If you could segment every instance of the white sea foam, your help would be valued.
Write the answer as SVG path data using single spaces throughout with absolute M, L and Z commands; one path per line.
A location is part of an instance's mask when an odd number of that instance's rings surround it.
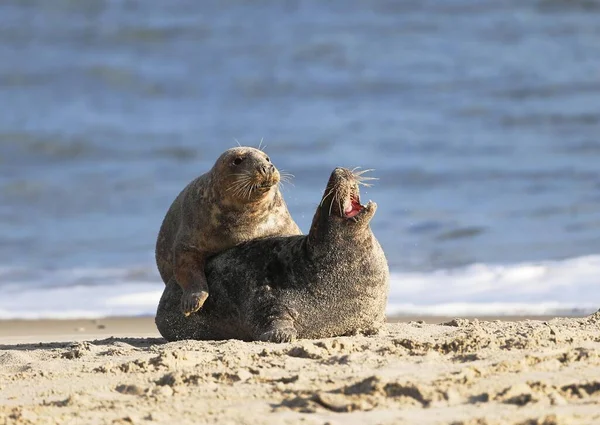
M 461 269 L 441 270 L 430 273 L 408 273 L 392 275 L 388 311 L 391 314 L 456 315 L 496 315 L 557 314 L 590 312 L 600 308 L 600 256 L 587 256 L 567 260 L 517 264 L 504 266 L 498 265 L 475 264 Z
M 582 257 L 559 261 L 505 265 L 476 264 L 460 269 L 440 270 L 428 273 L 408 273 L 392 272 L 387 312 L 391 314 L 456 316 L 475 315 L 518 315 L 587 313 L 600 309 L 600 255 Z M 0 318 L 95 318 L 109 316 L 126 316 L 153 315 L 164 286 L 153 266 L 122 269 L 83 269 L 34 271 L 25 269 L 7 268 L 0 269 L 0 285 L 3 295 L 0 300 Z

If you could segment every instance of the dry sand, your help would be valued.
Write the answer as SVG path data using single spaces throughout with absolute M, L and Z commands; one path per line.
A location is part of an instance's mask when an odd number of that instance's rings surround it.
M 328 424 L 451 424 L 474 425 L 507 424 L 534 425 L 569 424 L 600 424 L 600 311 L 589 317 L 510 322 L 458 319 L 439 325 L 418 322 L 389 324 L 384 332 L 374 337 L 344 337 L 287 344 L 185 341 L 168 344 L 159 338 L 150 318 L 67 321 L 0 321 L 0 424 Z

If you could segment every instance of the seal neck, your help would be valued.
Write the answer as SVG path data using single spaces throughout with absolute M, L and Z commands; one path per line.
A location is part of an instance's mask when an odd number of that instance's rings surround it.
M 320 207 L 315 214 L 307 239 L 307 249 L 308 253 L 313 259 L 318 258 L 326 258 L 332 256 L 339 256 L 341 252 L 350 251 L 355 252 L 361 250 L 363 246 L 370 244 L 371 232 L 369 225 L 360 223 L 348 222 L 338 217 L 329 216 L 328 211 L 323 211 L 324 207 Z

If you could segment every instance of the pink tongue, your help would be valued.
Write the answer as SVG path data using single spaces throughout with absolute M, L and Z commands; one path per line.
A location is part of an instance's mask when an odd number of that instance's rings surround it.
M 354 209 L 349 212 L 347 213 L 346 214 L 347 217 L 352 217 L 356 216 L 359 212 L 359 210 L 354 210 Z
M 353 204 L 351 201 L 346 207 L 344 212 L 347 217 L 353 217 L 357 215 L 360 211 L 359 209 L 355 209 Z

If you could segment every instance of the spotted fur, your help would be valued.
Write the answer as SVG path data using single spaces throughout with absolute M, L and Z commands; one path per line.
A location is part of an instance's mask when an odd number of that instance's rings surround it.
M 156 243 L 156 260 L 158 269 L 165 284 L 172 281 L 181 287 L 181 310 L 187 316 L 201 308 L 209 293 L 204 269 L 207 258 L 226 249 L 250 240 L 269 236 L 302 234 L 290 214 L 279 189 L 280 173 L 263 151 L 249 147 L 235 147 L 224 152 L 208 172 L 195 179 L 184 188 L 171 205 L 162 223 Z

